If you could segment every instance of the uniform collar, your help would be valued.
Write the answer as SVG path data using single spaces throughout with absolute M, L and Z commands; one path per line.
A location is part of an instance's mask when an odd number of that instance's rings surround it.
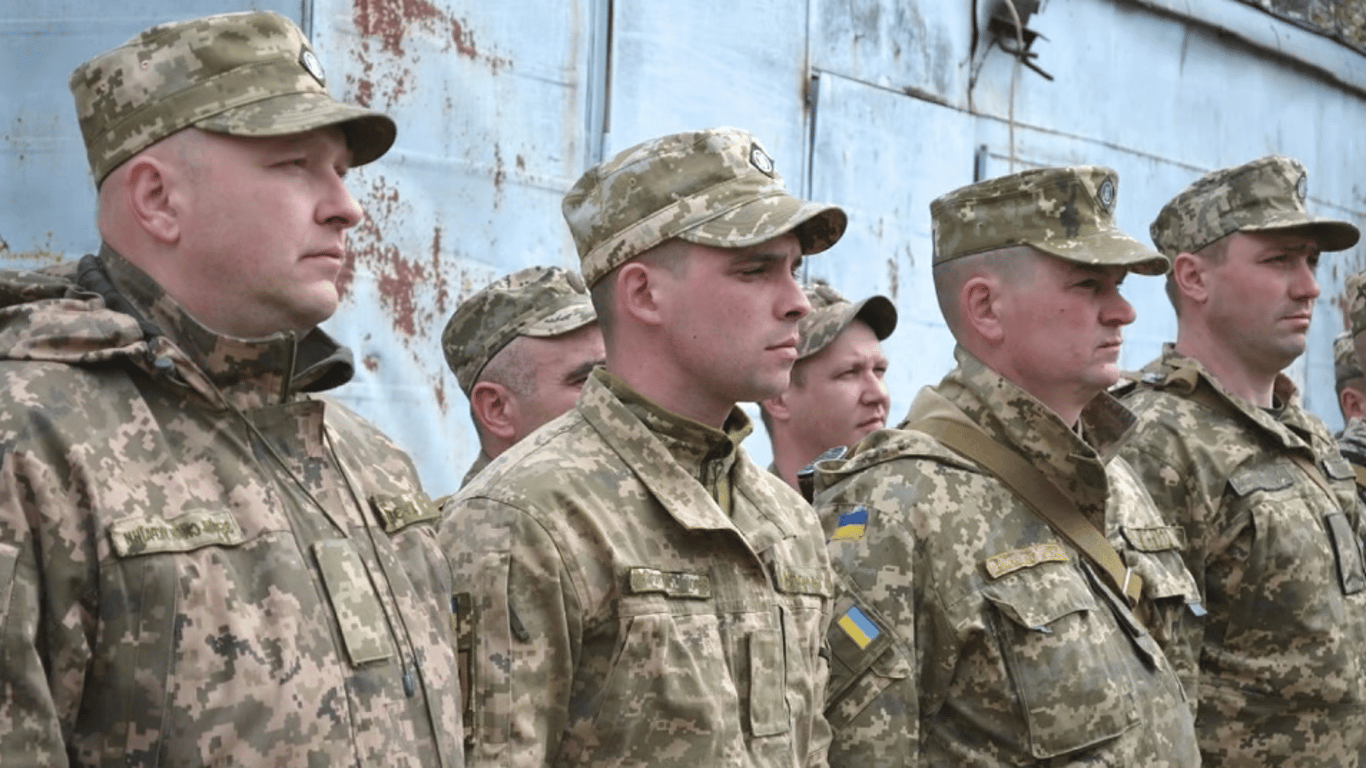
M 289 400 L 296 391 L 318 391 L 338 386 L 351 378 L 354 372 L 350 351 L 316 328 L 300 340 L 290 331 L 256 339 L 243 339 L 219 334 L 205 327 L 148 275 L 105 244 L 99 256 L 113 286 L 143 322 L 161 337 L 148 339 L 155 355 L 169 360 L 187 381 L 201 376 L 237 407 L 251 408 Z
M 930 416 L 970 422 L 993 440 L 1014 450 L 1078 503 L 1103 511 L 1109 485 L 1104 465 L 1115 455 L 1137 418 L 1112 396 L 1101 392 L 1082 410 L 1078 430 L 1067 424 L 1052 410 L 960 347 L 954 351 L 958 365 L 936 387 L 924 389 L 917 398 L 903 427 Z
M 752 432 L 752 423 L 740 408 L 733 407 L 721 431 L 664 408 L 638 392 L 621 379 L 602 367 L 593 372 L 614 396 L 662 442 L 679 465 L 692 476 L 705 484 L 707 474 L 729 473 L 743 439 Z M 712 462 L 720 462 L 721 466 L 713 467 Z

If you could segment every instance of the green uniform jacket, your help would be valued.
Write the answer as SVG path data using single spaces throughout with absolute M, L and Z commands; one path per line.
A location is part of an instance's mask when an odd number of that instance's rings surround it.
M 435 542 L 435 511 L 422 495 L 409 459 L 373 427 L 342 407 L 302 393 L 343 383 L 352 371 L 348 353 L 318 331 L 296 344 L 292 333 L 249 342 L 217 336 L 200 326 L 143 274 L 107 248 L 100 255 L 46 273 L 0 273 L 0 708 L 0 764 L 55 766 L 460 766 L 459 713 L 449 601 L 450 573 Z
M 1146 627 L 1098 577 L 1100 572 L 1006 486 L 972 461 L 905 425 L 871 434 L 847 460 L 817 464 L 817 509 L 832 539 L 829 544 L 837 585 L 827 716 L 835 735 L 829 758 L 833 767 L 1042 765 L 1193 766 L 1199 763 L 1190 708 L 1177 674 Z M 1043 405 L 960 349 L 959 367 L 917 397 L 906 423 L 933 416 L 975 424 L 999 443 L 1011 447 L 1058 486 L 1114 544 L 1128 566 L 1145 579 L 1141 612 L 1163 616 L 1162 627 L 1188 613 L 1195 589 L 1179 558 L 1179 543 L 1124 462 L 1113 457 L 1113 444 L 1133 418 L 1112 398 L 1101 394 L 1082 414 L 1085 441 Z M 1126 536 L 1144 543 L 1143 549 L 1126 544 Z
M 462 650 L 470 658 L 469 764 L 484 766 L 825 766 L 829 731 L 820 710 L 828 667 L 822 652 L 829 607 L 830 574 L 819 522 L 796 493 L 752 463 L 737 444 L 749 425 L 738 408 L 728 424 L 742 423 L 729 435 L 659 410 L 600 368 L 589 377 L 576 407 L 499 456 L 447 505 L 441 531 L 461 595 Z M 720 505 L 708 489 L 728 488 Z M 691 452 L 687 468 L 676 457 Z
M 1200 662 L 1197 725 L 1206 765 L 1358 766 L 1366 738 L 1366 584 L 1360 546 L 1361 519 L 1351 471 L 1325 426 L 1299 406 L 1293 384 L 1282 375 L 1275 385 L 1279 416 L 1225 393 L 1197 361 L 1176 353 L 1169 344 L 1160 358 L 1145 368 L 1137 387 L 1124 401 L 1140 419 L 1133 438 L 1122 449 L 1170 523 L 1186 529 L 1186 563 L 1201 589 L 1209 616 L 1186 640 Z M 1332 493 L 1323 490 L 1292 456 L 1319 468 Z

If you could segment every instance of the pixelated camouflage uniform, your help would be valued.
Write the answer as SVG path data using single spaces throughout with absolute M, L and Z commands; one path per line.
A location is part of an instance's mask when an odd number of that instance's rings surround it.
M 924 765 L 941 766 L 1060 765 L 1190 766 L 1198 764 L 1190 707 L 1176 673 L 1143 623 L 1102 582 L 1097 570 L 1005 485 L 976 464 L 908 426 L 931 416 L 974 424 L 999 443 L 1008 446 L 1055 483 L 1116 546 L 1125 562 L 1146 581 L 1140 605 L 1166 632 L 1184 614 L 1195 587 L 1167 540 L 1173 538 L 1127 465 L 1113 455 L 1113 443 L 1133 419 L 1109 396 L 1101 395 L 1082 413 L 1085 441 L 1051 411 L 960 348 L 957 367 L 935 387 L 922 390 L 901 428 L 873 433 L 848 459 L 817 464 L 817 509 L 826 528 L 836 580 L 835 618 L 829 632 L 832 660 L 826 713 L 834 733 L 830 756 L 832 766 Z M 865 645 L 843 626 L 852 606 L 873 623 Z M 862 535 L 845 536 L 843 520 L 866 520 Z M 1141 549 L 1125 543 L 1129 537 L 1158 544 Z M 991 561 L 1014 563 L 991 574 Z
M 1226 394 L 1199 363 L 1167 346 L 1124 400 L 1140 419 L 1134 435 L 1121 449 L 1170 523 L 1186 529 L 1186 562 L 1200 588 L 1209 613 L 1203 625 L 1193 625 L 1188 642 L 1201 661 L 1197 724 L 1205 765 L 1356 766 L 1366 738 L 1366 688 L 1362 676 L 1366 652 L 1366 581 L 1359 544 L 1360 518 L 1350 470 L 1323 424 L 1299 406 L 1294 385 L 1282 375 L 1274 383 L 1279 414 Z M 1294 454 L 1321 467 L 1333 492 L 1331 497 L 1290 458 Z
M 1359 418 L 1353 418 L 1348 420 L 1340 434 L 1336 437 L 1339 450 L 1345 459 L 1351 463 L 1359 497 L 1366 503 L 1366 422 Z
M 4 389 L 0 425 L 0 764 L 9 765 L 311 765 L 460 766 L 460 720 L 449 604 L 450 574 L 437 546 L 431 507 L 406 456 L 370 425 L 342 407 L 306 394 L 339 385 L 351 375 L 349 352 L 318 331 L 295 343 L 292 333 L 249 342 L 215 335 L 196 323 L 143 273 L 106 248 L 101 254 L 48 272 L 0 274 L 0 376 Z M 327 508 L 321 515 L 297 483 Z
M 821 653 L 829 609 L 830 573 L 819 524 L 810 508 L 790 488 L 755 465 L 739 446 L 750 424 L 737 407 L 723 432 L 662 410 L 600 367 L 588 378 L 576 407 L 499 456 L 445 507 L 441 535 L 456 574 L 463 656 L 470 654 L 471 701 L 468 719 L 469 765 L 532 766 L 824 766 L 829 735 L 820 709 L 828 669 Z
M 481 450 L 479 454 L 466 472 L 461 481 L 461 488 L 469 484 L 471 480 L 487 467 L 493 459 Z

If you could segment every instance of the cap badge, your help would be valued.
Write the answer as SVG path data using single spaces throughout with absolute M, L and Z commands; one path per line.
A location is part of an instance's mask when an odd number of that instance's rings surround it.
M 1297 180 L 1295 190 L 1298 198 L 1302 203 L 1307 199 L 1307 173 L 1302 172 Z
M 1109 177 L 1105 177 L 1101 183 L 1097 191 L 1097 198 L 1103 209 L 1107 211 L 1111 211 L 1114 205 L 1116 196 L 1116 188 L 1114 180 Z
M 752 144 L 749 155 L 750 163 L 761 172 L 770 177 L 774 176 L 774 165 L 772 160 L 764 150 L 764 149 L 757 144 Z
M 305 48 L 302 52 L 300 56 L 299 62 L 303 68 L 323 86 L 326 87 L 325 74 L 320 62 L 312 50 Z

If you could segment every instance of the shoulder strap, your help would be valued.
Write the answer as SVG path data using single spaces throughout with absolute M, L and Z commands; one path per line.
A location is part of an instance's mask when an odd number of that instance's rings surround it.
M 910 426 L 928 434 L 949 448 L 973 460 L 996 476 L 1041 516 L 1048 524 L 1102 570 L 1118 593 L 1124 596 L 1131 607 L 1136 604 L 1142 589 L 1142 578 L 1125 566 L 1119 555 L 1100 530 L 1084 517 L 1074 502 L 1063 493 L 1040 472 L 1012 450 L 992 440 L 977 428 L 960 422 L 931 416 Z
M 1355 480 L 1359 488 L 1366 488 L 1366 467 L 1352 462 L 1352 468 L 1355 478 Z

